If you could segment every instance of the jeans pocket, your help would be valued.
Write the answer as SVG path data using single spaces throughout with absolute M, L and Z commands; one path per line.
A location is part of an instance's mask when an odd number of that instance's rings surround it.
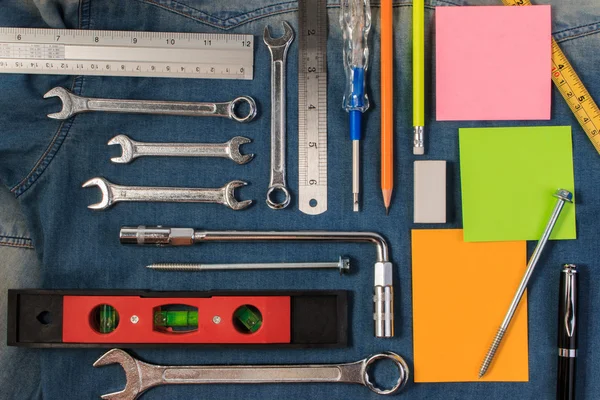
M 297 9 L 297 1 L 275 1 L 255 0 L 233 1 L 212 1 L 190 0 L 141 0 L 145 3 L 153 5 L 178 14 L 221 29 L 226 30 L 232 29 L 249 22 L 254 21 L 272 15 L 292 11 Z

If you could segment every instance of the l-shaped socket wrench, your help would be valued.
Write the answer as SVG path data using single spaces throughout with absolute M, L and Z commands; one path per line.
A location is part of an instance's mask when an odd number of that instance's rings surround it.
M 387 242 L 381 235 L 373 232 L 300 231 L 210 231 L 196 230 L 192 228 L 179 228 L 158 226 L 154 227 L 139 226 L 137 227 L 122 227 L 120 231 L 120 243 L 125 244 L 152 245 L 163 246 L 185 246 L 204 242 L 219 241 L 309 241 L 348 242 L 365 242 L 375 244 L 377 252 L 377 260 L 374 266 L 374 324 L 376 337 L 394 337 L 393 281 L 393 265 L 390 260 Z

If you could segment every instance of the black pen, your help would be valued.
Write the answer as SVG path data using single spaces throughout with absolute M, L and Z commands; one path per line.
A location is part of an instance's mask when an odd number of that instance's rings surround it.
M 561 272 L 559 295 L 559 310 L 558 317 L 559 321 L 558 334 L 558 364 L 557 387 L 557 400 L 575 400 L 575 382 L 577 347 L 577 306 L 578 276 L 576 266 L 572 264 L 565 264 Z

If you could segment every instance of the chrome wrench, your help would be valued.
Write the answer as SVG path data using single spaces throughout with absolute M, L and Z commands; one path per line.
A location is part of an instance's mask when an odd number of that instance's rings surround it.
M 122 156 L 110 158 L 113 163 L 128 163 L 139 157 L 146 156 L 165 156 L 188 157 L 216 157 L 227 158 L 239 164 L 244 164 L 253 159 L 253 154 L 242 155 L 239 150 L 241 145 L 252 142 L 246 137 L 237 136 L 224 143 L 152 143 L 135 141 L 125 135 L 121 134 L 116 136 L 109 141 L 107 145 L 120 145 L 122 150 Z
M 271 38 L 268 25 L 264 29 L 263 40 L 269 49 L 272 61 L 271 66 L 271 166 L 270 181 L 266 200 L 269 207 L 273 209 L 281 209 L 287 207 L 292 199 L 286 183 L 286 103 L 285 99 L 286 93 L 286 58 L 289 47 L 294 38 L 294 33 L 291 27 L 287 22 L 283 21 L 284 35 L 278 38 Z M 282 191 L 283 199 L 280 203 L 274 197 L 274 192 Z
M 60 112 L 46 115 L 50 118 L 61 120 L 67 119 L 81 112 L 100 111 L 122 113 L 152 114 L 167 115 L 224 117 L 239 122 L 249 122 L 256 116 L 257 110 L 255 100 L 248 96 L 240 96 L 229 102 L 214 103 L 210 102 L 189 102 L 142 100 L 131 100 L 94 98 L 78 96 L 61 87 L 56 87 L 45 93 L 44 98 L 57 97 L 62 101 L 62 108 Z M 247 103 L 249 107 L 247 115 L 238 115 L 235 109 L 243 103 Z
M 239 210 L 247 208 L 252 202 L 252 200 L 247 200 L 238 202 L 234 195 L 234 190 L 239 187 L 247 185 L 245 182 L 236 180 L 228 183 L 224 187 L 213 189 L 198 188 L 164 187 L 124 186 L 114 184 L 101 177 L 97 177 L 89 180 L 82 185 L 83 188 L 97 186 L 100 190 L 102 194 L 102 198 L 100 202 L 88 206 L 88 208 L 96 210 L 102 210 L 108 208 L 114 203 L 123 201 L 136 202 L 193 202 L 222 204 L 234 210 Z
M 170 384 L 247 384 L 270 383 L 353 383 L 365 386 L 377 394 L 386 395 L 397 393 L 405 385 L 409 378 L 409 370 L 408 366 L 402 357 L 392 352 L 379 353 L 353 363 L 310 365 L 283 365 L 191 366 L 163 366 L 146 363 L 136 359 L 121 349 L 112 349 L 99 358 L 92 366 L 97 367 L 118 363 L 122 366 L 125 372 L 126 382 L 125 388 L 118 392 L 102 395 L 101 399 L 114 400 L 133 400 L 137 398 L 145 391 L 156 386 Z M 390 359 L 398 369 L 398 378 L 393 387 L 387 389 L 379 388 L 372 383 L 369 374 L 369 369 L 377 360 Z

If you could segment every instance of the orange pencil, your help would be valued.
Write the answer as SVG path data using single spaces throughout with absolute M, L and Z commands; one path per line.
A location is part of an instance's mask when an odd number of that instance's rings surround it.
M 393 15 L 392 0 L 381 0 L 381 32 L 380 36 L 381 50 L 381 158 L 381 186 L 386 213 L 388 214 L 392 196 L 394 175 L 393 166 L 393 142 L 394 136 L 393 132 L 394 128 L 393 113 Z

